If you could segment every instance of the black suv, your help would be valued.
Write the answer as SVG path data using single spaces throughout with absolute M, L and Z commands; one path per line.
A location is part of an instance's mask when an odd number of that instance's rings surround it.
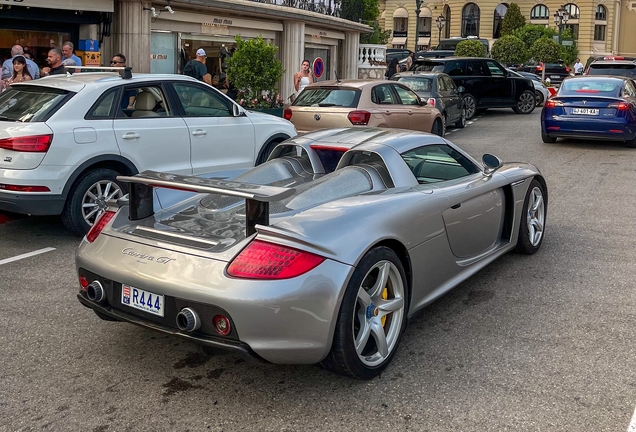
M 607 61 L 603 60 L 604 61 L 596 61 L 592 62 L 586 72 L 586 75 L 611 75 L 628 77 L 632 79 L 636 79 L 636 62 L 624 60 L 611 60 Z
M 516 68 L 517 71 L 530 72 L 535 74 L 540 77 L 544 75 L 546 80 L 547 81 L 554 85 L 560 85 L 564 79 L 570 76 L 570 69 L 562 60 L 554 63 L 538 63 L 531 61 Z M 545 72 L 542 71 L 545 66 Z
M 483 110 L 489 108 L 502 108 L 511 107 L 516 113 L 529 114 L 534 110 L 536 104 L 534 87 L 530 79 L 512 76 L 502 65 L 493 59 L 485 58 L 459 58 L 451 57 L 436 59 L 417 59 L 412 66 L 411 71 L 443 72 L 451 76 L 456 85 L 464 87 L 463 97 L 467 120 L 473 117 L 477 110 Z

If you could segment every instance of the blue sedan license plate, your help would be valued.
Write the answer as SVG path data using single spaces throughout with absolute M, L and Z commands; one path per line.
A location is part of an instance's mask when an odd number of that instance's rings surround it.
M 572 111 L 573 114 L 592 115 L 599 115 L 599 109 L 579 108 L 573 108 Z
M 164 316 L 164 296 L 160 295 L 144 290 L 126 285 L 122 285 L 121 300 L 121 304 L 128 306 L 162 317 Z

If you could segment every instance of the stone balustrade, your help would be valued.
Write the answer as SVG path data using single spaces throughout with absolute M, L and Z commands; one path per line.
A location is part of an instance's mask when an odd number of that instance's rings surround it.
M 360 44 L 358 51 L 358 79 L 384 79 L 384 74 L 386 70 L 386 45 Z

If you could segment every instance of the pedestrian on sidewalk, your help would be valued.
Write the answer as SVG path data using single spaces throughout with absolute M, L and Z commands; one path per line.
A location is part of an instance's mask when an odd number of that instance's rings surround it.
M 80 58 L 74 54 L 74 44 L 69 41 L 65 41 L 62 47 L 63 59 L 64 62 L 64 59 L 71 59 L 75 61 L 75 66 L 82 66 L 82 62 Z
M 11 58 L 3 62 L 2 66 L 2 70 L 1 79 L 10 79 L 14 72 L 13 67 L 13 60 L 17 55 L 24 56 L 24 48 L 20 45 L 14 45 L 11 49 Z M 35 79 L 41 78 L 40 77 L 39 69 L 36 63 L 31 60 L 27 58 L 26 60 L 30 75 Z

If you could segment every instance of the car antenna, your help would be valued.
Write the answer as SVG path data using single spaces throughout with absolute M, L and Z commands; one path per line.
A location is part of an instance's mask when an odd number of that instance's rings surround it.
M 336 70 L 334 68 L 334 74 L 336 78 L 337 83 L 340 83 L 340 79 L 339 78 Z

